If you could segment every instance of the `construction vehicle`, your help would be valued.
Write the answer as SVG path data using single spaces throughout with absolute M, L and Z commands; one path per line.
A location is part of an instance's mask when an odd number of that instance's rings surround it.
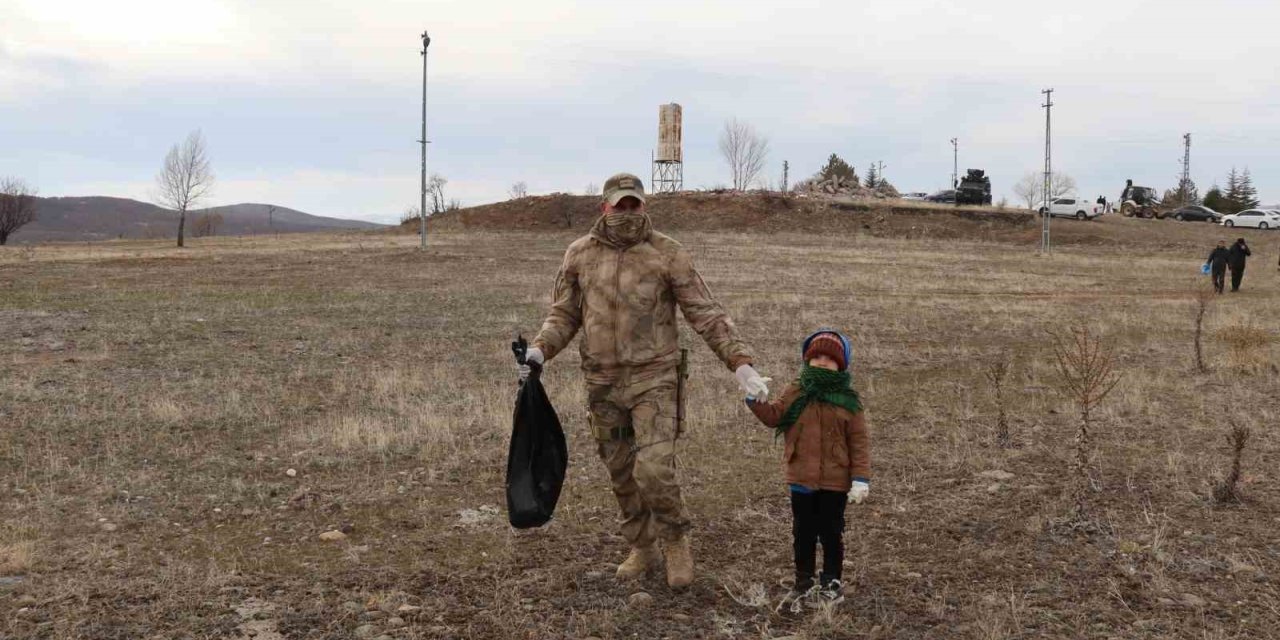
M 1120 211 L 1123 216 L 1131 217 L 1165 219 L 1167 211 L 1163 207 L 1155 189 L 1148 187 L 1134 186 L 1132 179 L 1128 179 L 1120 197 Z
M 980 169 L 968 169 L 966 175 L 960 178 L 956 186 L 955 201 L 957 205 L 965 204 L 974 205 L 988 205 L 992 204 L 991 185 L 989 177 L 985 175 L 985 171 Z

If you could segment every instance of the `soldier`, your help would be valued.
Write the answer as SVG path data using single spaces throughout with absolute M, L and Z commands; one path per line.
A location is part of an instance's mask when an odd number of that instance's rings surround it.
M 581 329 L 579 347 L 587 392 L 590 427 L 621 510 L 620 528 L 632 551 L 616 572 L 619 578 L 635 578 L 653 569 L 664 555 L 668 585 L 676 589 L 689 585 L 694 575 L 689 539 L 690 525 L 676 475 L 676 441 L 679 431 L 676 389 L 679 352 L 675 307 L 734 375 L 747 395 L 768 394 L 767 381 L 752 368 L 752 351 L 739 338 L 732 320 L 713 296 L 694 266 L 689 252 L 673 239 L 652 229 L 640 179 L 629 174 L 618 174 L 605 181 L 600 216 L 590 233 L 569 245 L 555 282 L 551 309 L 525 358 L 540 364 L 561 352 Z

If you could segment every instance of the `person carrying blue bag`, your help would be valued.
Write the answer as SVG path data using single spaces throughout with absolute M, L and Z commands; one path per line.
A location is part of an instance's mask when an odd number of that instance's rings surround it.
M 1223 293 L 1225 285 L 1225 276 L 1229 254 L 1225 241 L 1219 240 L 1215 249 L 1213 249 L 1209 255 L 1205 265 L 1211 273 L 1214 290 L 1219 294 Z M 1204 267 L 1201 268 L 1203 273 Z

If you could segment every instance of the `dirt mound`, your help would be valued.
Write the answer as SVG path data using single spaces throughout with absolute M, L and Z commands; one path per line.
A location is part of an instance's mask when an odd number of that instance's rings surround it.
M 785 198 L 776 193 L 685 192 L 650 196 L 647 208 L 657 229 L 666 232 L 688 231 L 773 234 L 789 232 L 922 239 L 959 239 L 1002 242 L 1038 247 L 1041 233 L 1040 218 L 1028 209 L 946 205 L 894 199 L 885 200 L 823 195 L 797 195 Z M 428 220 L 431 231 L 536 231 L 585 233 L 600 215 L 598 197 L 555 194 L 506 201 L 439 214 Z M 1197 252 L 1230 233 L 1217 226 L 1201 223 L 1180 223 L 1170 220 L 1141 220 L 1109 215 L 1090 221 L 1055 218 L 1052 224 L 1053 245 L 1110 247 L 1116 250 L 1176 249 Z M 1236 234 L 1263 241 L 1266 232 L 1237 229 Z M 395 229 L 400 233 L 417 234 L 417 221 L 408 222 Z
M 958 207 L 897 200 L 874 200 L 816 197 L 783 197 L 774 193 L 687 192 L 678 194 L 650 196 L 647 209 L 659 230 L 716 231 L 751 233 L 803 232 L 812 233 L 869 233 L 873 235 L 913 237 L 975 237 L 991 239 L 1034 227 L 1037 219 L 1027 211 L 974 207 Z M 555 194 L 546 196 L 533 196 L 440 214 L 429 219 L 431 230 L 506 230 L 587 231 L 600 214 L 598 197 Z M 404 233 L 417 233 L 417 223 L 411 220 L 399 228 Z

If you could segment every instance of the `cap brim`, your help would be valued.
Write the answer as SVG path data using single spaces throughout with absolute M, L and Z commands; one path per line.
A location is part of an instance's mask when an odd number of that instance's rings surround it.
M 616 191 L 607 198 L 607 203 L 611 206 L 616 206 L 623 198 L 630 197 L 634 197 L 644 204 L 646 200 L 643 193 L 633 189 L 625 189 Z

